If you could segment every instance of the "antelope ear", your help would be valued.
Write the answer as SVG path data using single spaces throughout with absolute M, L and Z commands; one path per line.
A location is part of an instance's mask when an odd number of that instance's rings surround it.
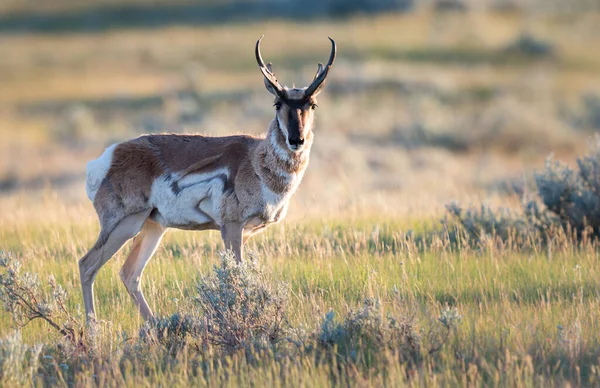
M 278 85 L 274 84 L 266 75 L 264 78 L 264 83 L 267 90 L 270 93 L 276 97 L 281 97 L 281 90 L 278 89 Z M 274 74 L 272 68 L 272 63 L 268 63 L 266 66 L 267 70 L 272 74 Z M 275 78 L 275 82 L 279 82 L 276 80 Z
M 265 81 L 264 81 L 267 91 L 276 97 L 281 98 L 281 96 L 279 90 L 277 89 L 265 78 Z

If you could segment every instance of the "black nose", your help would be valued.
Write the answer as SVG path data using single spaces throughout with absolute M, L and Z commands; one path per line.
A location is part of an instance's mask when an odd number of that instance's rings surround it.
M 289 144 L 292 146 L 300 146 L 304 144 L 304 138 L 290 138 L 289 140 Z

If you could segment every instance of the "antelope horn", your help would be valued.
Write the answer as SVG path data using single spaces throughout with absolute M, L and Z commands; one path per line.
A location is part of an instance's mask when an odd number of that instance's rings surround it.
M 277 80 L 273 72 L 272 73 L 271 62 L 266 66 L 260 52 L 260 44 L 262 39 L 264 36 L 263 34 L 256 43 L 255 54 L 258 65 L 265 78 L 265 82 L 269 84 L 272 88 L 282 98 L 284 94 L 284 89 Z
M 332 45 L 331 51 L 328 63 L 323 67 L 319 65 L 319 70 L 316 75 L 314 80 L 311 84 L 307 89 L 305 93 L 305 97 L 309 97 L 313 95 L 320 88 L 324 82 L 327 76 L 329 71 L 335 60 L 337 50 L 335 41 L 329 37 Z

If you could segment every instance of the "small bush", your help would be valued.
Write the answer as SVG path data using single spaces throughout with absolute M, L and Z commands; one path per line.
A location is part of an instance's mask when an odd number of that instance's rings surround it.
M 334 320 L 335 316 L 333 312 L 329 312 L 323 320 L 317 338 L 317 342 L 321 349 L 326 351 L 335 350 L 335 355 L 344 363 L 350 363 L 356 365 L 370 367 L 385 364 L 392 360 L 413 367 L 420 365 L 425 358 L 438 352 L 448 342 L 450 335 L 456 328 L 462 318 L 456 309 L 447 307 L 443 310 L 437 320 L 438 324 L 433 323 L 425 334 L 417 329 L 414 316 L 409 314 L 398 317 L 388 314 L 384 317 L 380 303 L 367 298 L 359 309 L 350 311 L 342 323 L 335 324 Z
M 182 312 L 178 312 L 169 317 L 159 318 L 145 323 L 140 330 L 140 340 L 144 343 L 152 343 L 156 342 L 161 344 L 175 354 L 189 344 L 190 339 L 201 339 L 205 330 L 203 322 L 197 314 L 187 314 Z
M 539 195 L 547 209 L 559 218 L 562 226 L 572 228 L 580 238 L 586 231 L 590 231 L 594 237 L 600 237 L 600 147 L 588 156 L 578 159 L 578 171 L 572 169 L 564 164 L 550 160 L 547 161 L 545 170 L 535 176 Z
M 477 208 L 471 208 L 463 209 L 458 203 L 454 202 L 446 205 L 446 208 L 453 219 L 457 220 L 460 225 L 467 233 L 468 237 L 480 243 L 485 239 L 492 237 L 498 237 L 503 240 L 507 240 L 511 234 L 524 234 L 530 231 L 528 222 L 510 209 L 502 208 L 496 211 L 483 204 Z M 449 220 L 444 220 L 446 225 L 450 224 Z
M 42 320 L 58 332 L 73 345 L 81 345 L 80 341 L 83 333 L 82 325 L 66 308 L 67 292 L 55 282 L 54 277 L 50 276 L 48 282 L 51 291 L 50 295 L 44 290 L 36 274 L 26 272 L 21 274 L 21 263 L 11 253 L 0 252 L 0 275 L 0 298 L 5 310 L 11 314 L 16 325 L 20 328 L 25 326 L 34 320 Z
M 421 358 L 420 338 L 415 329 L 413 317 L 404 317 L 398 319 L 390 315 L 384 318 L 379 303 L 367 298 L 361 308 L 355 311 L 351 311 L 342 324 L 334 324 L 334 312 L 328 313 L 322 323 L 318 338 L 319 344 L 326 347 L 335 347 L 338 353 L 345 361 L 372 366 L 384 361 L 382 357 L 390 352 L 399 358 L 401 362 L 416 362 Z
M 227 252 L 221 255 L 221 267 L 215 266 L 213 274 L 202 278 L 198 287 L 198 296 L 195 302 L 202 312 L 206 339 L 210 343 L 221 347 L 227 352 L 245 348 L 263 349 L 277 343 L 284 337 L 287 324 L 287 313 L 288 291 L 287 286 L 282 283 L 274 283 L 266 277 L 256 258 L 250 256 L 239 264 L 231 253 Z
M 288 328 L 287 319 L 287 307 L 288 295 L 287 286 L 282 283 L 274 283 L 267 278 L 257 260 L 251 256 L 239 264 L 230 252 L 221 253 L 221 266 L 215 266 L 212 274 L 202 277 L 197 287 L 198 295 L 194 301 L 197 311 L 177 313 L 168 318 L 157 319 L 145 326 L 141 332 L 141 337 L 155 339 L 172 349 L 179 349 L 191 339 L 199 340 L 205 346 L 216 346 L 226 354 L 242 349 L 249 352 L 270 349 L 285 337 Z
M 524 202 L 521 212 L 506 208 L 493 209 L 483 204 L 478 207 L 464 208 L 455 202 L 445 205 L 450 217 L 446 217 L 442 222 L 445 232 L 453 243 L 461 241 L 476 245 L 483 246 L 490 242 L 511 242 L 520 246 L 525 246 L 539 242 L 544 243 L 556 230 L 558 219 L 555 215 L 548 211 L 535 200 Z M 458 230 L 452 227 L 457 223 L 459 227 Z

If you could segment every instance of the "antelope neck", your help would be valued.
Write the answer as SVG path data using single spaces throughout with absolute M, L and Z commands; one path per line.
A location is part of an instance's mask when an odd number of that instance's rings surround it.
M 308 163 L 311 144 L 307 142 L 302 150 L 298 152 L 294 152 L 289 149 L 285 138 L 279 126 L 278 120 L 274 119 L 271 123 L 268 133 L 258 150 L 259 156 L 258 160 L 260 167 L 259 171 L 266 169 L 274 173 L 278 172 L 279 175 L 286 174 L 294 175 L 303 172 Z

